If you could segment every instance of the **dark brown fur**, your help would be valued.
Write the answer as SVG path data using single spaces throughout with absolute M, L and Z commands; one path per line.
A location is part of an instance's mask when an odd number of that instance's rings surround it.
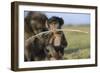
M 29 11 L 28 15 L 26 16 L 24 22 L 25 22 L 25 26 L 24 29 L 25 27 L 24 34 L 25 38 L 24 36 L 25 41 L 31 37 L 39 33 L 47 30 L 46 24 L 47 18 L 45 15 L 39 12 L 35 12 Z M 44 39 L 43 37 L 35 37 L 34 40 L 26 42 L 25 43 L 24 60 L 26 61 L 30 61 L 41 60 L 45 59 L 46 55 L 44 49 L 45 48 L 44 45 L 45 44 Z

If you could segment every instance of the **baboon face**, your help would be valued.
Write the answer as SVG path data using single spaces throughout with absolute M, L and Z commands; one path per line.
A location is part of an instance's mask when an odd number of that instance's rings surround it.
M 51 23 L 50 24 L 50 30 L 54 30 L 54 31 L 59 28 L 59 23 L 54 21 Z
M 50 30 L 62 29 L 61 28 L 61 27 L 64 23 L 63 19 L 55 16 L 53 17 L 51 17 L 48 21 L 48 25 Z
M 43 14 L 39 12 L 29 12 L 26 18 L 25 17 L 25 21 L 28 26 L 30 31 L 33 32 L 35 33 L 33 34 L 37 34 L 46 30 L 47 29 L 46 26 L 47 17 Z

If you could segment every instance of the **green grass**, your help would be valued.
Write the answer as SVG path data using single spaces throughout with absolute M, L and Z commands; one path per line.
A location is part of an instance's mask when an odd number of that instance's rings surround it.
M 64 55 L 64 59 L 85 59 L 90 57 L 90 30 L 89 26 L 65 26 L 62 28 L 69 29 L 73 29 L 74 31 L 74 29 L 88 32 L 89 33 L 75 32 L 64 32 L 65 35 L 68 42 L 68 45 L 65 49 Z

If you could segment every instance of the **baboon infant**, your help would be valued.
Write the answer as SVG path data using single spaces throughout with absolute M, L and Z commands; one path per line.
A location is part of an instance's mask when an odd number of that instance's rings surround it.
M 63 31 L 56 31 L 56 29 L 61 29 L 61 28 L 64 23 L 63 19 L 55 16 L 51 17 L 49 20 L 48 18 L 48 23 L 49 31 L 50 29 L 51 33 L 49 33 L 49 43 L 47 47 L 48 51 L 49 51 L 48 55 L 49 59 L 54 59 L 58 60 L 63 59 L 64 52 L 64 48 L 67 47 L 68 44 L 64 34 Z

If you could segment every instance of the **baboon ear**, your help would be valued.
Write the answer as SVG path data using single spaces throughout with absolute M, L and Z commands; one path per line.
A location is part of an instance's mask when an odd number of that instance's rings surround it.
M 64 22 L 63 18 L 60 18 L 59 22 L 60 20 L 60 22 L 61 27 L 64 23 Z

